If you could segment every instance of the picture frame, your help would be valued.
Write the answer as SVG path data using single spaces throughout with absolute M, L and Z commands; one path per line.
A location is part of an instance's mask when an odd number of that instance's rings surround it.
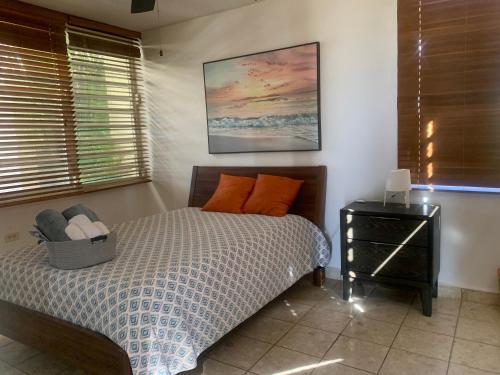
M 320 47 L 319 42 L 308 43 L 212 61 L 203 63 L 208 144 L 209 154 L 269 152 L 321 151 Z

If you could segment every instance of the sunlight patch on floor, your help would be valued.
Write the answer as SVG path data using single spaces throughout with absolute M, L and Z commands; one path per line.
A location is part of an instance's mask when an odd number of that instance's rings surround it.
M 310 365 L 302 366 L 292 369 L 280 372 L 274 373 L 272 374 L 275 375 L 289 375 L 299 373 L 303 371 L 311 370 L 322 367 L 341 362 L 344 360 L 341 358 L 338 359 L 325 361 L 315 364 Z

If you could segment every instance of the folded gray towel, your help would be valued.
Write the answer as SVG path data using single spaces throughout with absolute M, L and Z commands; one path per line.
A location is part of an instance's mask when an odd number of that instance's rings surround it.
M 37 225 L 33 225 L 33 226 L 35 229 L 34 231 L 30 231 L 31 234 L 36 237 L 39 238 L 45 242 L 48 242 L 49 240 L 47 237 Z
M 65 229 L 68 223 L 64 216 L 56 210 L 50 209 L 46 209 L 38 214 L 35 219 L 37 225 L 40 230 L 50 241 L 57 242 L 66 241 L 70 241 L 70 239 L 65 232 Z
M 49 242 L 48 238 L 44 235 L 36 225 L 34 225 L 34 227 L 35 229 L 30 231 L 30 234 L 36 238 L 37 238 L 38 241 L 36 242 L 39 244 L 47 242 Z
M 68 221 L 75 216 L 82 214 L 88 217 L 92 222 L 99 221 L 100 221 L 97 215 L 90 209 L 86 207 L 81 204 L 78 204 L 68 208 L 62 212 L 63 215 Z

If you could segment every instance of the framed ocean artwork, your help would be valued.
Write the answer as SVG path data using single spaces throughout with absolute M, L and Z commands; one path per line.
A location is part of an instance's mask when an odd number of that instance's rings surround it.
M 209 62 L 203 64 L 204 72 L 209 154 L 257 152 L 296 151 L 321 151 L 320 102 L 320 70 L 319 63 L 320 57 L 319 42 L 290 47 Z

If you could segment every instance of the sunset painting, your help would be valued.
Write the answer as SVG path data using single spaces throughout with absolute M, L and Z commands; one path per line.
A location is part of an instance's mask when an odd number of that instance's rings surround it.
M 209 146 L 209 153 L 259 152 L 266 151 L 293 151 L 320 150 L 319 85 L 319 43 L 309 44 L 218 61 L 205 63 L 204 70 Z

